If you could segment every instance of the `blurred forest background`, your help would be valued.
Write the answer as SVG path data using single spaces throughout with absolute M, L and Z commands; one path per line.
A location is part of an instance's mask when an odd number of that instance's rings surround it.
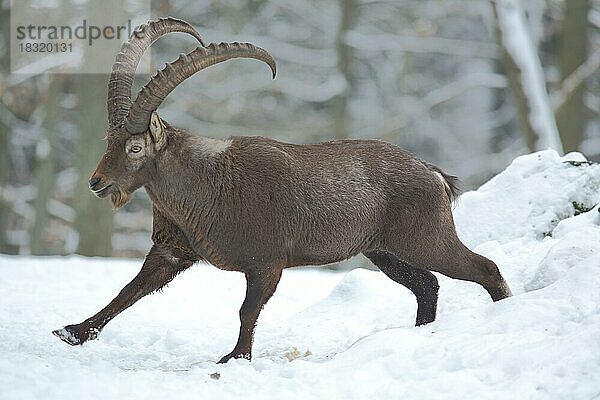
M 153 0 L 153 17 L 169 15 L 187 20 L 209 41 L 249 41 L 267 49 L 278 62 L 278 77 L 272 82 L 262 66 L 235 60 L 199 73 L 180 86 L 159 109 L 163 119 L 201 135 L 222 138 L 232 135 L 262 135 L 299 144 L 339 138 L 379 138 L 397 144 L 461 177 L 464 189 L 475 188 L 504 168 L 514 157 L 546 146 L 550 141 L 541 137 L 558 131 L 564 152 L 577 150 L 594 160 L 600 160 L 600 0 L 302 0 Z M 0 252 L 15 254 L 65 254 L 141 256 L 150 248 L 151 206 L 144 192 L 139 190 L 134 200 L 115 214 L 107 201 L 94 198 L 86 183 L 104 150 L 103 136 L 107 123 L 105 104 L 108 75 L 41 74 L 23 79 L 10 74 L 9 45 L 10 0 L 0 0 Z M 159 40 L 152 48 L 152 61 L 157 68 L 195 46 L 192 37 L 176 33 Z M 502 22 L 501 5 L 509 7 L 515 2 L 520 4 L 526 31 Z M 150 77 L 139 75 L 138 87 Z

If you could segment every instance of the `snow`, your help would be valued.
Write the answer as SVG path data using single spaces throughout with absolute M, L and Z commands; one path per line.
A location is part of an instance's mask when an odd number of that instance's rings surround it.
M 378 272 L 358 269 L 345 274 L 314 268 L 287 270 L 275 295 L 262 312 L 256 334 L 253 361 L 233 360 L 222 366 L 214 363 L 233 348 L 238 332 L 237 311 L 245 292 L 243 275 L 198 264 L 173 281 L 164 292 L 146 297 L 107 325 L 99 338 L 80 347 L 67 346 L 50 333 L 68 323 L 77 323 L 103 307 L 136 273 L 141 261 L 75 257 L 0 257 L 0 399 L 153 399 L 211 398 L 220 399 L 506 399 L 591 399 L 600 397 L 600 216 L 596 205 L 600 200 L 600 165 L 588 165 L 579 153 L 561 157 L 549 150 L 517 158 L 506 170 L 475 191 L 462 195 L 454 211 L 460 237 L 474 250 L 496 261 L 515 296 L 493 304 L 485 291 L 475 284 L 440 277 L 440 298 L 437 321 L 423 327 L 413 327 L 417 303 L 409 292 Z

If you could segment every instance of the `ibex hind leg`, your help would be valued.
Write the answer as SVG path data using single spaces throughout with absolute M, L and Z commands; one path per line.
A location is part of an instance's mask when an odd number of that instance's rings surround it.
M 485 288 L 491 297 L 493 301 L 498 301 L 513 295 L 507 283 L 502 276 L 496 264 L 492 261 L 478 254 L 469 251 L 470 255 L 469 263 L 465 263 L 468 267 L 466 276 L 467 280 L 475 281 Z
M 396 282 L 408 288 L 415 296 L 418 304 L 416 322 L 416 326 L 422 325 L 435 321 L 439 286 L 436 277 L 429 271 L 422 269 L 416 268 L 401 260 L 390 252 L 376 250 L 364 253 L 376 266 L 390 278 Z
M 508 285 L 502 276 L 496 264 L 487 258 L 475 253 L 470 250 L 455 237 L 450 239 L 452 244 L 444 247 L 445 251 L 440 253 L 430 249 L 427 256 L 429 260 L 427 264 L 432 271 L 441 273 L 451 278 L 474 282 L 482 286 L 489 294 L 494 302 L 511 296 L 512 295 Z

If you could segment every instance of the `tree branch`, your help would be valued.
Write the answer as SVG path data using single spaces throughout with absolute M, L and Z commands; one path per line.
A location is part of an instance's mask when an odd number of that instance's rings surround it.
M 551 94 L 551 101 L 552 107 L 554 111 L 558 110 L 565 102 L 567 102 L 572 95 L 586 79 L 594 73 L 600 66 L 600 50 L 597 50 L 582 64 L 570 74 L 567 78 L 563 80 L 561 87 Z

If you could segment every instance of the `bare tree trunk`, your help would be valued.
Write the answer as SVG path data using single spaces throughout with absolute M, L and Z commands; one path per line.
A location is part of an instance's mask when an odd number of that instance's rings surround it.
M 526 143 L 527 147 L 530 151 L 535 151 L 538 138 L 536 133 L 529 121 L 529 115 L 531 111 L 526 97 L 520 84 L 521 78 L 521 72 L 520 70 L 504 47 L 501 47 L 501 61 L 504 73 L 508 79 L 508 85 L 517 111 L 519 127 L 520 127 Z M 499 38 L 501 34 L 498 28 L 497 35 Z
M 589 9 L 589 0 L 568 0 L 566 4 L 564 19 L 562 25 L 562 32 L 559 39 L 559 59 L 561 75 L 563 81 L 581 65 L 586 61 L 588 50 L 588 24 L 587 17 Z M 576 151 L 582 139 L 585 127 L 586 115 L 583 101 L 584 85 L 580 85 L 561 106 L 556 112 L 557 124 L 566 151 Z
M 355 0 L 340 0 L 341 16 L 341 20 L 336 42 L 336 48 L 338 60 L 338 68 L 340 73 L 344 78 L 346 82 L 346 87 L 344 91 L 334 99 L 334 133 L 336 139 L 340 139 L 347 138 L 349 133 L 349 119 L 348 104 L 351 93 L 353 80 L 352 69 L 353 52 L 352 48 L 345 43 L 344 39 L 346 32 L 354 26 L 357 5 Z
M 30 250 L 33 255 L 41 255 L 48 254 L 48 250 L 45 245 L 43 239 L 44 230 L 48 228 L 49 216 L 47 206 L 48 201 L 51 197 L 55 183 L 56 159 L 55 161 L 56 133 L 59 109 L 58 105 L 62 86 L 62 76 L 58 75 L 53 75 L 47 90 L 47 94 L 45 99 L 46 109 L 46 114 L 43 126 L 45 133 L 45 137 L 38 142 L 36 151 L 37 155 L 37 163 L 35 175 L 35 184 L 37 195 L 34 204 L 34 209 L 35 213 L 33 226 L 30 236 Z
M 9 128 L 0 117 L 0 187 L 7 185 L 9 180 L 10 154 Z M 9 70 L 10 58 L 8 53 L 10 48 L 9 43 L 10 38 L 9 27 L 9 10 L 0 5 L 0 31 L 1 39 L 4 43 L 0 47 L 4 49 L 4 53 L 0 57 L 0 74 L 7 75 Z M 7 242 L 6 234 L 8 222 L 8 205 L 5 205 L 0 195 L 0 252 L 6 253 L 13 252 Z M 2 97 L 2 92 L 0 89 L 0 100 Z
M 509 87 L 512 93 L 519 116 L 519 121 L 528 147 L 532 151 L 550 147 L 562 154 L 563 149 L 546 88 L 542 67 L 527 26 L 527 21 L 519 0 L 496 0 L 492 2 L 496 24 L 496 35 L 501 48 L 504 71 L 509 81 Z
M 9 130 L 5 123 L 0 120 L 0 188 L 8 184 L 9 174 L 9 164 L 10 166 L 9 158 L 10 144 L 8 134 Z M 9 209 L 8 204 L 5 204 L 3 199 L 0 195 L 0 253 L 10 253 L 12 252 L 7 242 L 6 233 L 8 226 L 8 211 Z
M 79 237 L 77 252 L 83 255 L 96 256 L 112 256 L 113 215 L 110 202 L 105 199 L 94 198 L 89 189 L 88 180 L 105 150 L 105 142 L 101 139 L 105 136 L 107 127 L 106 102 L 108 75 L 104 74 L 81 74 L 78 78 L 78 85 L 79 111 L 78 115 L 79 137 L 76 148 L 77 169 L 79 174 L 74 201 L 76 215 L 75 224 Z M 104 15 L 106 5 L 101 2 L 90 2 L 88 12 L 92 15 Z M 113 7 L 113 12 L 119 9 Z M 86 51 L 93 51 L 89 47 Z M 86 57 L 86 61 L 92 59 Z
M 107 123 L 105 105 L 107 76 L 99 74 L 89 74 L 79 76 L 79 127 L 80 135 L 77 148 L 77 168 L 79 172 L 79 177 L 75 197 L 75 206 L 76 214 L 75 225 L 79 235 L 78 253 L 84 255 L 96 255 L 109 256 L 112 252 L 111 238 L 113 230 L 113 215 L 111 209 L 110 202 L 103 199 L 94 198 L 88 188 L 88 180 L 102 154 L 105 150 L 105 142 L 101 140 L 105 133 Z

